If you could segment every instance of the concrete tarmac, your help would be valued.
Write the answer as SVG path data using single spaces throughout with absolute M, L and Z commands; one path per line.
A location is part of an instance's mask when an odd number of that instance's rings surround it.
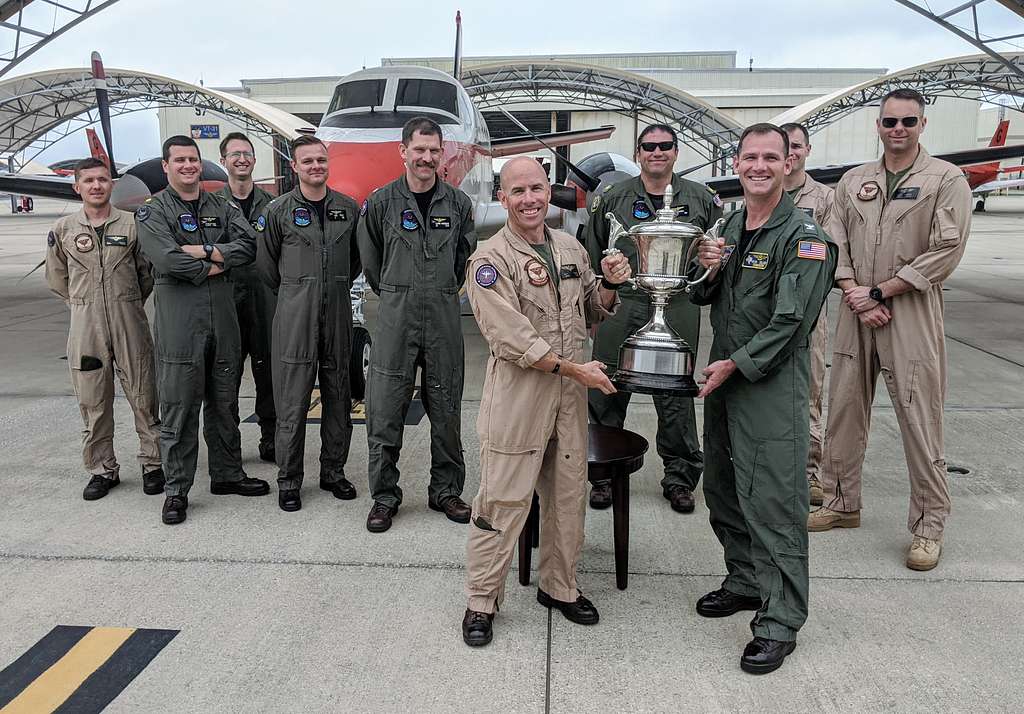
M 0 217 L 0 669 L 10 664 L 57 625 L 157 628 L 181 631 L 110 704 L 109 712 L 333 712 L 1024 711 L 1024 534 L 1020 518 L 1024 489 L 1024 350 L 1020 318 L 1024 295 L 1024 196 L 991 197 L 986 214 L 977 214 L 964 262 L 945 287 L 950 382 L 946 408 L 947 458 L 968 473 L 950 473 L 953 507 L 941 563 L 927 574 L 904 568 L 909 490 L 895 417 L 884 388 L 879 388 L 865 467 L 862 527 L 811 535 L 811 612 L 795 652 L 774 674 L 756 678 L 739 670 L 739 655 L 750 636 L 747 613 L 720 620 L 704 620 L 693 611 L 696 598 L 719 586 L 724 570 L 721 549 L 709 527 L 702 493 L 692 516 L 673 513 L 659 491 L 661 467 L 653 446 L 656 417 L 650 398 L 634 399 L 627 425 L 653 443 L 645 465 L 632 479 L 629 589 L 615 589 L 611 511 L 588 513 L 579 584 L 602 612 L 597 627 L 578 627 L 535 603 L 536 586 L 519 587 L 514 566 L 491 646 L 476 650 L 461 643 L 466 528 L 426 508 L 429 424 L 407 427 L 401 467 L 405 501 L 389 533 L 372 535 L 364 527 L 368 507 L 365 430 L 357 425 L 347 473 L 359 490 L 358 500 L 343 502 L 316 488 L 319 429 L 309 427 L 302 512 L 279 511 L 275 495 L 255 499 L 209 494 L 204 448 L 186 524 L 169 528 L 160 523 L 161 498 L 142 495 L 130 409 L 118 395 L 116 443 L 123 483 L 100 502 L 84 502 L 79 446 L 81 425 L 64 358 L 69 313 L 45 286 L 41 270 L 18 282 L 43 257 L 48 224 L 76 205 L 38 200 L 36 214 Z M 463 408 L 463 433 L 468 471 L 465 498 L 470 501 L 479 483 L 477 416 L 486 350 L 471 316 L 466 318 L 467 384 Z M 241 425 L 246 472 L 273 482 L 276 469 L 257 460 L 258 426 Z M 243 419 L 253 412 L 254 391 L 247 376 L 240 399 Z M 705 363 L 711 333 L 706 321 L 699 365 Z

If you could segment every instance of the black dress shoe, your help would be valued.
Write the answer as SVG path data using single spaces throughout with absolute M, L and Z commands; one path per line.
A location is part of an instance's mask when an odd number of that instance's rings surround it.
M 471 516 L 471 507 L 456 495 L 445 500 L 441 506 L 428 501 L 428 507 L 433 510 L 444 513 L 448 519 L 454 522 L 462 524 L 469 524 Z
M 387 531 L 392 525 L 393 516 L 397 513 L 397 507 L 391 507 L 379 502 L 375 501 L 369 512 L 366 523 L 367 530 L 374 533 L 381 533 Z
M 299 511 L 302 507 L 299 489 L 281 489 L 279 492 L 279 506 L 282 511 L 291 512 Z
M 711 618 L 726 617 L 742 610 L 759 610 L 762 604 L 761 599 L 757 597 L 739 595 L 725 589 L 721 588 L 703 596 L 697 601 L 696 610 L 699 615 Z
M 663 495 L 670 503 L 673 510 L 680 513 L 692 513 L 695 509 L 695 503 L 692 491 L 684 486 L 678 485 L 674 485 L 663 489 Z
M 159 467 L 149 472 L 144 473 L 142 477 L 143 483 L 143 492 L 147 495 L 157 495 L 163 493 L 165 484 L 165 477 L 162 468 Z
M 342 500 L 354 500 L 357 496 L 357 492 L 353 484 L 344 477 L 337 481 L 329 482 L 321 478 L 319 482 L 319 489 L 326 491 L 331 492 L 335 498 Z
M 463 640 L 468 646 L 475 647 L 483 646 L 490 643 L 492 639 L 492 628 L 493 614 L 485 613 L 466 609 L 462 625 Z
M 796 649 L 796 641 L 779 641 L 755 636 L 752 641 L 746 645 L 741 658 L 740 665 L 743 670 L 752 674 L 766 674 L 779 668 L 783 663 L 786 657 Z
M 593 482 L 589 500 L 590 507 L 597 510 L 601 510 L 609 508 L 612 504 L 612 494 L 610 481 Z
M 188 501 L 186 496 L 168 496 L 165 500 L 162 510 L 162 523 L 170 525 L 182 523 L 186 520 L 187 514 Z
M 246 477 L 244 477 L 240 480 L 227 482 L 211 482 L 210 492 L 215 495 L 227 495 L 260 496 L 267 495 L 270 490 L 269 483 L 264 480 Z
M 93 475 L 83 491 L 83 499 L 88 501 L 97 500 L 106 496 L 110 490 L 119 484 L 119 477 L 115 475 L 112 479 L 102 475 Z
M 260 460 L 271 463 L 275 463 L 276 459 L 275 445 L 273 441 L 266 442 L 261 441 L 258 446 L 259 456 Z
M 583 625 L 593 625 L 599 622 L 599 614 L 594 605 L 578 591 L 578 598 L 573 602 L 565 602 L 554 599 L 542 590 L 538 589 L 537 596 L 537 601 L 545 607 L 559 609 L 565 617 L 572 622 Z

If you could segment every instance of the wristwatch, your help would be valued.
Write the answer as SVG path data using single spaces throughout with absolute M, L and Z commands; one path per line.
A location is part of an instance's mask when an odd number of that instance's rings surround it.
M 203 249 L 204 249 L 207 261 L 211 259 L 214 248 L 212 244 L 207 243 L 203 245 Z
M 877 286 L 870 288 L 869 297 L 877 302 L 883 302 L 884 298 L 881 288 Z
M 609 282 L 603 275 L 600 282 L 601 286 L 608 290 L 613 291 L 617 291 L 619 285 Z

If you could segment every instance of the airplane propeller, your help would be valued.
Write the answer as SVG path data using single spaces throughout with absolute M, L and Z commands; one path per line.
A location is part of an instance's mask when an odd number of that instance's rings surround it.
M 110 174 L 113 179 L 118 178 L 112 145 L 112 135 L 105 72 L 101 57 L 97 51 L 92 51 L 91 56 L 91 63 L 98 109 L 109 161 Z

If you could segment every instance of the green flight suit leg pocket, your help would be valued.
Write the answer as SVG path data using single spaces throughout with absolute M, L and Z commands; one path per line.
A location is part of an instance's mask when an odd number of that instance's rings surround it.
M 200 368 L 191 356 L 171 356 L 161 355 L 158 359 L 158 393 L 160 397 L 160 449 L 166 479 L 165 492 L 167 496 L 187 494 L 193 483 L 198 457 L 198 441 L 199 415 L 202 397 Z

